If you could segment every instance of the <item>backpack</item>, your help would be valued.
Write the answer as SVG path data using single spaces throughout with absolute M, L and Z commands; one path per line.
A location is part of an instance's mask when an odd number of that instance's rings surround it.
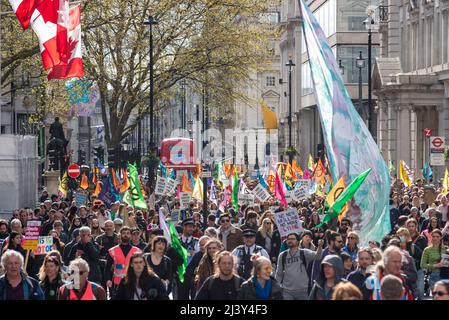
M 303 265 L 309 279 L 311 278 L 311 268 L 308 268 L 305 256 L 304 251 L 303 249 L 299 249 L 300 251 L 300 258 L 301 262 Z M 281 252 L 282 256 L 281 258 L 282 262 L 282 272 L 285 273 L 285 265 L 288 252 L 288 250 Z M 310 266 L 312 265 L 311 263 Z M 283 278 L 282 281 L 283 283 Z

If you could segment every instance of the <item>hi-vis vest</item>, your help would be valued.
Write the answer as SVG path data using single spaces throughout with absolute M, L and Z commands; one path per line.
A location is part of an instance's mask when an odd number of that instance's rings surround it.
M 125 257 L 119 245 L 118 245 L 108 250 L 108 251 L 114 262 L 114 269 L 113 282 L 116 286 L 120 283 L 121 279 L 126 276 L 127 269 L 129 265 L 131 256 L 136 252 L 142 252 L 138 247 L 132 246 L 127 256 Z
M 60 292 L 61 295 L 64 296 L 64 291 L 66 290 L 70 291 L 68 293 L 68 300 L 96 300 L 96 298 L 93 292 L 93 283 L 88 281 L 86 286 L 87 286 L 85 291 L 81 299 L 78 299 L 74 289 L 67 289 L 65 286 L 61 287 Z

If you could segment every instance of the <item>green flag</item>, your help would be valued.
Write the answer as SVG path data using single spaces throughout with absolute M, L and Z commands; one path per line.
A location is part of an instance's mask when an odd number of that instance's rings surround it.
M 237 215 L 238 209 L 238 191 L 239 187 L 237 171 L 236 170 L 234 166 L 234 172 L 232 194 L 232 203 L 236 212 Z
M 124 202 L 136 208 L 143 209 L 147 210 L 148 208 L 147 204 L 141 192 L 140 181 L 139 183 L 137 168 L 135 164 L 128 164 L 129 176 L 130 187 L 126 191 L 123 198 Z
M 390 159 L 389 164 L 389 168 L 388 168 L 390 173 L 394 172 L 396 170 L 394 166 L 392 161 Z
M 171 222 L 168 222 L 169 230 L 171 241 L 171 245 L 182 258 L 183 259 L 183 263 L 178 268 L 178 277 L 181 283 L 185 282 L 184 281 L 184 277 L 187 265 L 187 251 L 182 245 L 179 239 L 179 237 L 175 227 L 174 226 Z
M 354 195 L 358 189 L 362 184 L 372 169 L 370 168 L 362 173 L 353 180 L 338 197 L 334 203 L 329 209 L 325 217 L 321 223 L 315 227 L 319 228 L 325 223 L 338 216 L 342 209 L 349 200 L 353 198 Z

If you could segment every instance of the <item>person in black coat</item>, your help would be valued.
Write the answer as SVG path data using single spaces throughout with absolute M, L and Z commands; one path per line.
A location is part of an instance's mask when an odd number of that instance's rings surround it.
M 99 254 L 100 250 L 98 245 L 92 238 L 91 231 L 89 227 L 81 227 L 80 230 L 80 241 L 75 244 L 70 250 L 69 261 L 71 261 L 78 257 L 80 257 L 85 260 L 88 264 L 90 269 L 89 276 L 89 280 L 96 283 L 101 283 L 101 272 L 99 262 L 100 255 Z
M 129 266 L 126 277 L 121 280 L 113 297 L 111 298 L 114 300 L 169 300 L 168 295 L 163 282 L 147 265 L 146 260 L 141 252 L 135 252 L 131 257 Z
M 70 264 L 70 259 L 69 261 L 71 248 L 80 241 L 79 232 L 79 228 L 76 228 L 72 233 L 72 240 L 64 246 L 63 254 L 62 256 L 64 264 L 67 266 Z
M 258 230 L 256 236 L 256 244 L 262 247 L 266 250 L 270 257 L 271 263 L 276 263 L 278 258 L 281 245 L 281 241 L 279 231 L 274 228 L 274 224 L 273 220 L 267 217 L 268 218 L 263 219 L 262 224 Z
M 237 300 L 283 300 L 283 294 L 282 289 L 279 283 L 271 276 L 272 268 L 271 261 L 264 257 L 258 257 L 254 262 L 253 276 L 243 283 L 238 293 Z

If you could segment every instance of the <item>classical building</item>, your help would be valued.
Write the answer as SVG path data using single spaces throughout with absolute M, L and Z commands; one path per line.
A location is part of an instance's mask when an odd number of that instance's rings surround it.
M 372 5 L 375 9 L 379 1 L 356 0 L 309 0 L 307 3 L 317 19 L 326 35 L 342 70 L 342 75 L 349 93 L 358 111 L 366 122 L 368 118 L 368 70 L 367 66 L 368 50 L 368 32 L 364 23 L 367 18 L 367 8 Z M 280 46 L 281 52 L 281 64 L 284 83 L 288 81 L 288 67 L 285 66 L 291 58 L 295 65 L 293 69 L 292 94 L 292 108 L 294 115 L 292 120 L 293 144 L 299 152 L 299 163 L 306 163 L 309 154 L 315 157 L 320 156 L 320 151 L 323 147 L 320 119 L 316 104 L 306 47 L 300 24 L 300 10 L 297 0 L 284 0 L 281 12 L 281 24 L 283 28 Z M 284 124 L 284 128 L 288 131 L 288 88 L 285 84 L 282 89 L 280 109 L 280 116 Z M 362 79 L 362 104 L 359 103 L 359 69 L 355 63 L 361 51 L 366 66 L 361 69 Z M 379 40 L 377 32 L 374 28 L 372 39 L 372 65 L 379 50 Z M 374 20 L 378 21 L 378 10 L 375 10 Z
M 422 177 L 421 170 L 425 162 L 429 162 L 429 139 L 425 137 L 424 128 L 432 129 L 432 136 L 444 136 L 447 144 L 449 137 L 449 0 L 425 0 L 421 1 L 405 0 L 389 0 L 381 2 L 381 7 L 385 14 L 385 19 L 380 24 L 381 40 L 381 51 L 373 72 L 374 82 L 374 92 L 378 97 L 378 144 L 386 161 L 391 161 L 398 170 L 398 160 L 404 160 L 415 173 L 415 177 Z M 444 166 L 433 166 L 434 179 L 442 178 Z

